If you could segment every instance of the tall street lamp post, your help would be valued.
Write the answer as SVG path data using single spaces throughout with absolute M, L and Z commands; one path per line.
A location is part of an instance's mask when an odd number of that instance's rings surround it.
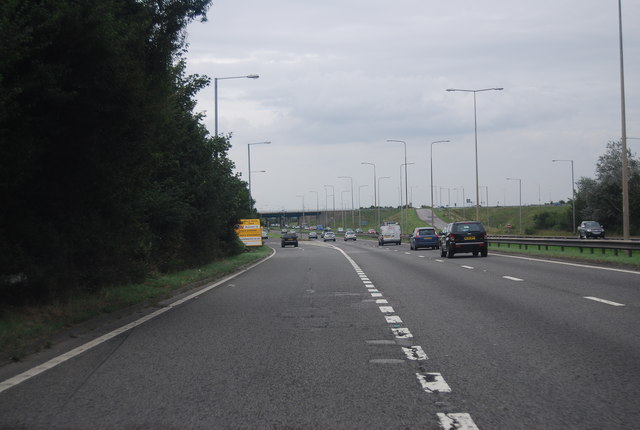
M 562 159 L 555 159 L 551 161 L 554 162 L 570 162 L 571 164 L 571 173 L 572 195 L 572 202 L 573 224 L 573 231 L 575 234 L 576 230 L 576 216 L 575 203 L 576 195 L 575 191 L 574 168 L 574 160 Z
M 407 165 L 407 160 L 406 143 L 405 141 L 392 139 L 387 139 L 387 142 L 393 142 L 402 143 L 404 146 L 404 165 Z M 405 167 L 405 205 L 408 205 L 408 177 L 407 170 Z M 405 212 L 406 214 L 406 210 L 405 208 Z
M 218 80 L 235 79 L 247 78 L 252 79 L 258 79 L 260 75 L 254 74 L 249 75 L 241 76 L 226 77 L 214 78 L 214 113 L 215 121 L 214 119 L 215 137 L 219 136 L 218 135 Z
M 377 194 L 378 196 L 377 190 L 377 186 L 376 181 L 377 183 L 376 174 L 376 167 L 375 163 L 365 162 L 361 162 L 361 164 L 370 165 L 372 165 L 374 173 L 373 177 L 374 197 L 374 207 L 378 207 L 378 199 Z M 378 212 L 378 218 L 377 222 L 379 226 L 380 223 L 379 214 L 379 209 Z
M 248 143 L 247 145 L 248 153 L 248 183 L 250 199 L 249 205 L 250 203 L 250 211 L 253 207 L 253 204 L 251 186 L 251 146 L 254 145 L 265 144 L 269 144 L 272 142 L 268 141 L 263 142 Z
M 622 13 L 621 0 L 618 0 L 619 41 L 620 75 L 621 99 L 621 128 L 622 132 L 621 136 L 622 144 L 622 195 L 623 205 L 622 209 L 623 225 L 623 240 L 630 240 L 630 217 L 628 173 L 628 160 L 627 147 L 626 124 L 625 93 L 624 70 L 623 44 L 622 21 Z
M 353 228 L 355 223 L 354 214 L 354 202 L 353 183 L 353 177 L 349 176 L 339 176 L 338 178 L 350 179 L 351 189 L 351 210 L 352 224 L 352 228 Z
M 334 221 L 335 219 L 335 187 L 332 185 L 324 185 L 324 187 L 330 187 L 332 190 L 333 208 L 332 211 L 332 217 Z
M 361 190 L 363 187 L 367 187 L 368 185 L 364 184 L 366 185 L 360 185 L 358 190 L 358 194 L 359 212 L 359 223 L 358 228 L 361 228 L 362 226 L 361 213 L 361 206 L 362 208 L 361 199 Z
M 380 208 L 381 204 L 380 195 L 380 181 L 384 179 L 390 179 L 390 177 L 386 176 L 382 177 L 379 177 L 378 180 L 377 189 L 378 187 L 378 195 L 377 199 L 378 199 L 377 211 L 378 225 L 378 229 L 381 224 L 380 215 Z
M 316 224 L 318 224 L 319 208 L 319 202 L 318 195 L 318 191 L 311 190 L 308 192 L 313 193 L 315 193 L 316 197 Z
M 434 216 L 433 185 L 433 145 L 437 143 L 446 143 L 451 141 L 449 140 L 437 140 L 439 141 L 435 141 L 431 142 L 430 147 L 430 165 L 431 181 L 430 185 L 431 193 L 431 224 L 433 227 L 434 223 Z
M 475 163 L 476 185 L 476 219 L 480 219 L 479 210 L 479 205 L 480 197 L 479 190 L 478 157 L 477 134 L 477 119 L 476 96 L 476 92 L 493 91 L 502 91 L 504 88 L 486 88 L 484 89 L 446 89 L 446 91 L 451 92 L 469 92 L 473 93 L 474 105 L 474 125 L 475 147 Z
M 405 179 L 407 174 L 408 165 L 414 165 L 414 162 L 404 163 L 400 165 L 400 211 L 401 229 L 402 232 L 402 223 L 403 217 L 402 212 L 402 172 L 403 166 L 405 171 Z M 404 216 L 405 220 L 405 232 L 406 232 L 408 213 L 408 193 L 406 189 L 405 191 L 406 195 L 405 206 Z
M 519 183 L 519 214 L 520 232 L 521 236 L 523 234 L 522 215 L 522 211 L 521 188 L 521 184 L 522 180 L 519 178 L 505 178 L 508 180 L 512 180 L 516 181 L 516 179 Z

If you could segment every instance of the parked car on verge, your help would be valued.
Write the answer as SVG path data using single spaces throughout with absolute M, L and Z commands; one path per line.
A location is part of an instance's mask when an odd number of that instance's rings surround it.
M 308 238 L 311 239 L 317 239 L 318 237 L 317 233 L 315 231 L 311 231 L 310 233 L 309 231 Z
M 262 228 L 261 235 L 263 240 L 264 239 L 268 239 L 268 230 L 266 228 Z
M 363 230 L 360 228 L 358 228 L 354 231 L 357 233 L 363 233 Z
M 329 232 L 325 232 L 323 238 L 325 242 L 328 241 L 336 241 L 336 236 L 334 232 L 328 231 Z
M 466 221 L 462 222 L 456 222 L 448 224 L 443 230 L 439 238 L 440 244 L 441 256 L 451 258 L 458 253 L 472 253 L 474 257 L 480 253 L 481 257 L 486 257 L 488 253 L 488 247 L 486 230 L 480 221 Z
M 579 237 L 580 239 L 585 238 L 594 238 L 598 237 L 604 239 L 605 237 L 605 231 L 603 226 L 599 223 L 595 221 L 582 221 L 578 228 L 577 227 Z
M 352 231 L 351 232 L 347 231 L 344 236 L 344 241 L 351 240 L 356 241 L 357 239 L 357 238 L 356 234 Z
M 417 250 L 420 248 L 431 247 L 429 248 L 435 249 L 439 248 L 439 240 L 438 235 L 434 227 L 419 227 L 415 228 L 410 238 L 410 250 Z
M 281 242 L 281 246 L 284 247 L 287 245 L 293 245 L 294 247 L 298 247 L 298 238 L 296 233 L 295 232 L 291 232 L 289 233 L 285 233 L 282 237 Z
M 400 246 L 401 242 L 401 230 L 399 224 L 388 224 L 380 226 L 380 233 L 378 238 L 378 242 L 379 246 L 383 246 L 387 243 L 394 243 Z

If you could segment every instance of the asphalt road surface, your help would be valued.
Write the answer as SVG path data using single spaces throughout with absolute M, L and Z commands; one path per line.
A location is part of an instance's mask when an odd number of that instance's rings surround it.
M 640 272 L 614 270 L 505 256 L 440 258 L 438 250 L 409 251 L 408 245 L 379 247 L 374 241 L 324 243 L 301 241 L 299 248 L 276 248 L 276 255 L 252 269 L 176 305 L 159 309 L 156 317 L 100 339 L 91 347 L 55 360 L 54 352 L 0 369 L 0 428 L 50 429 L 177 428 L 350 429 L 618 429 L 640 428 Z M 31 369 L 53 358 L 41 368 Z

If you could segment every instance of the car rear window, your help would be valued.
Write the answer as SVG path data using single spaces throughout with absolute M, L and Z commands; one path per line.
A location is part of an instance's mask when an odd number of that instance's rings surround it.
M 424 229 L 419 229 L 418 231 L 418 235 L 420 236 L 433 235 L 435 234 L 435 230 L 432 228 L 426 228 Z
M 471 223 L 454 224 L 453 228 L 453 232 L 456 233 L 475 232 L 484 231 L 484 228 L 482 224 L 478 222 L 469 222 Z

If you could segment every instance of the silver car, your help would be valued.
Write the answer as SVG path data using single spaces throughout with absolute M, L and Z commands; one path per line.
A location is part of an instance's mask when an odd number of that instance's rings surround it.
M 334 232 L 325 232 L 324 237 L 324 242 L 329 241 L 336 241 L 336 236 Z

